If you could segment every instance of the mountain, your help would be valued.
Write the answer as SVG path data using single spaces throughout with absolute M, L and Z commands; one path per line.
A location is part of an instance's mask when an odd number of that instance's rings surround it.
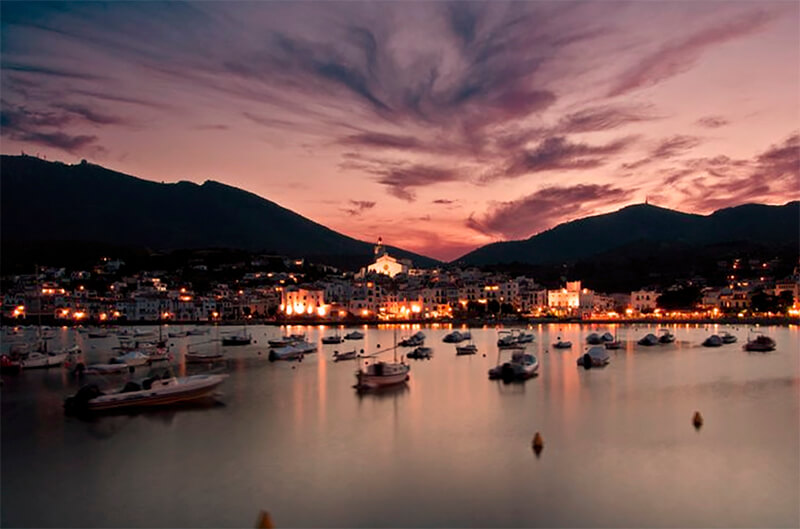
M 7 259 L 10 250 L 72 245 L 77 248 L 133 248 L 153 250 L 208 248 L 224 248 L 302 257 L 355 270 L 372 260 L 373 245 L 341 234 L 252 193 L 214 181 L 207 181 L 201 185 L 189 182 L 163 183 L 148 181 L 84 162 L 74 165 L 45 161 L 34 157 L 1 155 L 0 163 L 0 238 Z M 411 259 L 416 266 L 432 266 L 439 262 L 426 257 L 390 247 L 391 255 Z
M 644 252 L 651 252 L 654 246 L 665 247 L 676 245 L 686 248 L 696 248 L 731 243 L 754 244 L 764 246 L 797 247 L 800 236 L 800 202 L 794 201 L 781 206 L 749 204 L 723 209 L 706 216 L 679 212 L 646 204 L 629 206 L 612 213 L 589 217 L 559 225 L 525 240 L 493 243 L 477 249 L 455 260 L 462 265 L 487 265 L 507 263 L 523 263 L 531 265 L 552 265 L 582 261 L 620 249 L 625 249 L 625 255 L 631 255 L 637 248 Z

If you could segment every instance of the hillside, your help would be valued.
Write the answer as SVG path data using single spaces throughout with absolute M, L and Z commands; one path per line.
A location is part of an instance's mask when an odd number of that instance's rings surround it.
M 354 269 L 371 261 L 372 244 L 343 235 L 252 193 L 213 181 L 207 181 L 201 185 L 189 182 L 164 184 L 145 180 L 86 163 L 74 165 L 45 161 L 34 157 L 3 155 L 0 159 L 0 236 L 6 258 L 8 249 L 26 247 L 30 258 L 36 257 L 38 247 L 45 253 L 48 245 L 64 243 L 158 250 L 209 248 L 226 248 L 303 257 Z M 392 255 L 409 258 L 418 266 L 432 266 L 436 260 L 391 247 Z

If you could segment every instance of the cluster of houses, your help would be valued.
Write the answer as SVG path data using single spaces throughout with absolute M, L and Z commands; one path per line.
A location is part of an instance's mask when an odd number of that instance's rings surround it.
M 585 287 L 578 281 L 567 282 L 559 288 L 545 288 L 530 278 L 483 272 L 475 268 L 455 268 L 415 269 L 410 262 L 390 256 L 379 240 L 373 263 L 354 274 L 325 268 L 326 273 L 311 280 L 300 272 L 257 271 L 258 266 L 251 266 L 231 283 L 214 283 L 202 292 L 198 292 L 166 271 L 119 274 L 122 261 L 106 259 L 91 271 L 70 272 L 52 268 L 40 270 L 38 275 L 20 276 L 4 279 L 3 317 L 14 318 L 41 315 L 65 321 L 204 321 L 254 319 L 316 320 L 331 321 L 355 318 L 384 321 L 407 320 L 435 320 L 466 316 L 592 318 L 629 318 L 664 314 L 657 302 L 662 293 L 651 289 L 615 294 L 602 294 Z M 796 274 L 782 280 L 732 280 L 725 288 L 704 288 L 701 304 L 694 310 L 714 315 L 747 311 L 754 293 L 766 291 L 775 296 L 791 295 L 795 315 L 800 297 L 800 277 Z M 303 261 L 286 260 L 287 265 L 303 266 Z

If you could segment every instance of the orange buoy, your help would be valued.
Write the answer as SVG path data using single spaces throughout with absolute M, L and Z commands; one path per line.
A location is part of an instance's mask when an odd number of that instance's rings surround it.
M 538 457 L 543 449 L 543 439 L 540 433 L 537 431 L 533 438 L 532 445 L 534 452 Z
M 695 428 L 698 429 L 703 425 L 703 418 L 700 412 L 696 411 L 693 417 L 693 421 L 692 421 Z
M 262 510 L 259 515 L 256 525 L 256 529 L 274 529 L 275 526 L 271 518 L 270 514 L 266 511 Z

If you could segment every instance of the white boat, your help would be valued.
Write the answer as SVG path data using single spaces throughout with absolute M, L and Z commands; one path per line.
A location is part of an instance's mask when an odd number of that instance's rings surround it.
M 733 335 L 726 331 L 721 334 L 721 338 L 723 343 L 725 344 L 729 344 L 734 343 L 737 341 L 737 337 Z
M 610 357 L 605 348 L 603 347 L 596 346 L 590 348 L 586 353 L 577 359 L 577 365 L 582 366 L 586 369 L 590 369 L 594 367 L 605 367 L 610 361 Z
M 224 361 L 224 354 L 220 352 L 196 352 L 187 351 L 184 355 L 185 363 L 212 363 L 222 361 Z
M 559 337 L 557 341 L 557 342 L 553 344 L 553 347 L 557 349 L 568 349 L 572 347 L 572 345 L 571 341 L 562 341 Z
M 339 344 L 344 342 L 344 338 L 337 334 L 335 335 L 323 337 L 321 341 L 322 341 L 323 344 Z
M 467 340 L 471 338 L 471 332 L 467 331 L 463 333 L 456 330 L 446 335 L 443 339 L 443 343 L 459 343 L 463 341 Z
M 602 343 L 603 342 L 603 338 L 597 333 L 592 333 L 587 336 L 586 340 L 587 344 L 594 345 L 598 345 Z
M 638 345 L 649 346 L 653 346 L 659 344 L 659 339 L 653 333 L 649 333 L 638 341 Z
M 113 358 L 112 357 L 111 363 L 124 364 L 128 366 L 139 366 L 147 364 L 150 362 L 150 357 L 146 354 L 140 351 L 131 351 Z
M 748 338 L 747 343 L 743 347 L 745 351 L 764 352 L 773 351 L 776 347 L 776 342 L 772 338 L 762 334 L 758 334 L 755 339 Z
M 424 345 L 425 335 L 420 331 L 419 331 L 413 335 L 406 338 L 399 342 L 398 346 L 409 347 L 415 347 Z
M 96 364 L 91 364 L 83 368 L 83 364 L 79 364 L 76 367 L 76 372 L 81 373 L 81 372 L 87 375 L 105 375 L 129 372 L 132 368 L 123 363 L 105 363 L 107 364 L 98 363 Z
M 69 355 L 69 353 L 65 351 L 61 352 L 40 352 L 36 351 L 30 353 L 24 358 L 20 362 L 23 369 L 55 367 L 61 365 L 66 360 Z
M 667 329 L 660 329 L 660 335 L 658 338 L 659 343 L 666 344 L 675 342 L 675 336 Z
M 314 353 L 316 350 L 316 345 L 305 341 L 301 341 L 282 347 L 272 349 L 269 354 L 269 361 L 284 360 L 300 360 L 307 354 Z
M 361 390 L 368 390 L 381 388 L 405 383 L 409 378 L 410 366 L 404 363 L 392 363 L 380 361 L 368 365 L 356 372 L 357 382 L 355 388 Z
M 456 346 L 456 355 L 473 355 L 477 353 L 478 349 L 476 345 L 471 343 L 466 345 L 460 346 Z
M 538 371 L 539 365 L 538 361 L 534 355 L 520 351 L 514 351 L 509 362 L 500 363 L 496 366 L 490 369 L 488 373 L 490 379 L 502 379 L 508 382 L 516 380 L 524 380 L 532 377 L 536 375 Z
M 355 349 L 354 350 L 341 353 L 334 350 L 333 357 L 334 362 L 356 359 L 358 355 Z
M 243 346 L 251 344 L 252 340 L 252 336 L 244 329 L 236 334 L 224 336 L 222 339 L 222 346 Z
M 290 337 L 286 336 L 279 339 L 268 340 L 268 345 L 271 347 L 285 347 L 293 344 L 296 341 Z
M 532 333 L 528 333 L 524 331 L 520 331 L 517 336 L 517 343 L 523 344 L 526 343 L 530 343 L 534 341 L 535 337 L 536 336 Z
M 362 332 L 355 330 L 357 331 L 352 331 L 349 333 L 345 335 L 345 339 L 348 340 L 359 340 L 364 338 L 364 334 Z
M 715 334 L 710 336 L 703 341 L 702 345 L 705 347 L 720 347 L 723 345 L 723 341 L 721 337 Z
M 206 398 L 212 395 L 213 391 L 226 379 L 228 375 L 220 374 L 204 374 L 185 377 L 150 378 L 143 380 L 141 384 L 134 382 L 128 382 L 124 387 L 105 394 L 94 384 L 83 387 L 73 396 L 66 399 L 64 405 L 67 412 L 81 412 L 98 411 L 123 408 L 164 406 Z
M 512 331 L 499 331 L 497 343 L 498 347 L 503 348 L 512 347 L 518 344 L 518 335 Z
M 409 358 L 416 359 L 430 359 L 433 355 L 433 350 L 429 347 L 419 346 L 405 356 Z

